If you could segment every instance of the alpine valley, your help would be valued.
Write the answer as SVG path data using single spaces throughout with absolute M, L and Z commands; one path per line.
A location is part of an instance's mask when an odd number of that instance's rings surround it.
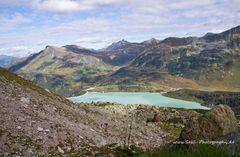
M 48 46 L 43 50 L 11 65 L 8 69 L 41 86 L 63 96 L 69 96 L 78 95 L 87 89 L 92 88 L 96 91 L 167 91 L 182 88 L 186 88 L 199 90 L 218 91 L 240 91 L 240 26 L 233 28 L 218 34 L 208 33 L 202 37 L 188 37 L 182 38 L 170 37 L 163 40 L 152 39 L 139 43 L 134 43 L 123 40 L 112 44 L 104 49 L 98 50 L 88 49 L 74 45 L 67 45 L 62 47 Z

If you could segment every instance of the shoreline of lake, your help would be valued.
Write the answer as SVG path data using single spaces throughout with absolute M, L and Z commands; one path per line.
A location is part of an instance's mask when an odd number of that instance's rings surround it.
M 142 92 L 109 92 L 105 93 L 97 92 L 88 92 L 82 95 L 73 97 L 69 97 L 68 99 L 75 103 L 105 103 L 109 102 L 110 103 L 114 103 L 126 105 L 151 105 L 161 107 L 173 108 L 194 109 L 198 109 L 209 110 L 210 108 L 203 106 L 199 103 L 195 102 L 172 98 L 165 96 L 161 95 L 160 93 Z

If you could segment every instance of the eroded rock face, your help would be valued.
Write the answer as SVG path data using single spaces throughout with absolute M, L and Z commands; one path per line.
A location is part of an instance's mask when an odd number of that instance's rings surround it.
M 211 110 L 203 115 L 190 120 L 188 124 L 186 126 L 181 133 L 180 138 L 180 139 L 185 140 L 213 140 L 224 136 L 228 134 L 233 132 L 237 132 L 237 121 L 235 117 L 234 113 L 229 106 L 223 105 L 219 105 L 217 106 L 216 106 Z

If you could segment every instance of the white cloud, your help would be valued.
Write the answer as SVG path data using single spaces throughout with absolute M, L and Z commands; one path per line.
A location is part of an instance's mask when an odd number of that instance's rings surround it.
M 69 22 L 68 22 L 61 24 L 55 28 L 52 29 L 52 31 L 58 34 L 61 33 L 65 34 L 66 33 L 75 33 L 79 35 L 85 34 L 89 34 L 101 32 L 107 31 L 109 26 L 109 22 L 107 19 L 91 18 L 87 18 L 89 19 L 81 20 L 77 20 Z
M 118 40 L 124 39 L 132 41 L 141 41 L 153 37 L 161 39 L 171 36 L 199 36 L 204 34 L 209 31 L 218 32 L 225 30 L 240 24 L 240 0 L 231 0 L 231 3 L 227 0 L 192 0 L 190 1 L 184 0 L 97 0 L 10 0 L 2 1 L 0 0 L 0 4 L 17 5 L 29 9 L 34 16 L 29 15 L 34 21 L 36 16 L 37 20 L 37 25 L 25 25 L 25 32 L 17 32 L 11 31 L 18 26 L 24 24 L 28 24 L 32 20 L 21 14 L 14 14 L 10 17 L 0 16 L 0 44 L 1 48 L 16 47 L 19 45 L 23 45 L 27 47 L 34 47 L 32 52 L 36 52 L 42 49 L 48 44 L 53 44 L 59 46 L 69 44 L 77 44 L 91 48 L 100 48 Z M 24 53 L 24 51 L 17 51 L 19 52 Z M 28 50 L 26 48 L 25 54 Z
M 1 48 L 0 49 L 0 55 L 6 55 L 11 56 L 24 57 L 29 54 L 33 52 L 33 48 L 32 47 L 22 46 L 13 46 L 15 47 Z
M 20 25 L 25 24 L 31 23 L 32 20 L 26 17 L 19 13 L 17 13 L 7 18 L 5 17 L 0 16 L 0 32 L 4 32 L 9 31 L 15 28 Z
M 0 3 L 0 4 L 4 4 L 17 5 L 22 5 L 27 4 L 28 1 L 29 3 L 29 0 L 1 0 Z
M 58 26 L 54 27 L 37 27 L 29 30 L 23 33 L 16 32 L 5 34 L 4 36 L 0 36 L 0 45 L 2 49 L 0 53 L 3 54 L 9 52 L 16 55 L 25 55 L 30 52 L 35 53 L 43 49 L 47 45 L 51 45 L 60 46 L 70 44 L 77 44 L 88 47 L 92 46 L 91 44 L 97 47 L 101 47 L 102 44 L 109 43 L 108 39 L 100 41 L 103 35 L 110 30 L 110 25 L 109 21 L 105 19 L 100 19 L 91 18 L 83 20 L 77 20 L 63 23 Z M 21 47 L 18 45 L 24 45 Z M 95 44 L 94 42 L 95 39 Z
M 106 35 L 106 37 L 102 36 L 83 36 L 85 37 L 80 37 L 80 38 L 75 40 L 74 42 L 73 40 L 73 44 L 82 46 L 88 48 L 94 47 L 94 49 L 100 49 L 109 45 L 114 41 L 117 40 L 119 40 L 111 36 L 107 37 Z
M 106 43 L 110 44 L 114 39 L 114 37 L 108 38 L 101 37 L 89 36 L 85 36 L 87 37 L 83 37 L 75 40 L 74 43 L 79 45 L 86 44 L 90 44 L 88 43 L 93 44 L 100 44 L 98 43 L 102 44 L 106 44 Z
M 123 2 L 127 0 L 100 0 L 102 1 L 96 0 L 34 0 L 30 3 L 30 7 L 35 10 L 51 12 L 60 13 L 73 13 L 83 11 L 87 11 L 100 8 L 106 6 L 111 6 L 119 4 L 124 4 Z
M 200 8 L 204 6 L 206 6 L 214 4 L 217 2 L 221 2 L 221 0 L 194 0 L 190 1 L 184 0 L 174 0 L 170 3 L 166 4 L 169 8 L 174 9 L 185 9 Z
M 125 3 L 129 1 L 127 0 L 7 0 L 5 1 L 0 1 L 0 4 L 11 5 L 24 6 L 32 9 L 38 11 L 46 12 L 59 13 L 74 13 L 83 11 L 87 11 L 96 9 L 104 7 L 115 6 L 127 4 Z
M 91 9 L 91 6 L 83 6 L 78 3 L 78 2 L 70 0 L 46 0 L 42 1 L 33 1 L 31 5 L 32 5 L 33 9 L 36 9 L 42 11 L 54 12 L 61 13 L 70 13 L 83 10 L 87 10 Z

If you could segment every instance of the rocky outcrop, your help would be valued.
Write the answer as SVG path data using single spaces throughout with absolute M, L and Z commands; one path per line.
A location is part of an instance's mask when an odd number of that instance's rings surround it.
M 208 112 L 201 116 L 190 120 L 186 126 L 182 131 L 180 137 L 180 139 L 185 141 L 188 140 L 212 140 L 220 138 L 227 135 L 228 134 L 233 132 L 237 132 L 237 121 L 235 117 L 234 113 L 229 106 L 223 105 L 218 105 L 213 108 Z
M 185 125 L 189 119 L 193 118 L 191 117 L 196 117 L 200 115 L 200 113 L 193 111 L 184 111 L 186 112 L 182 111 L 180 112 L 175 109 L 169 109 L 165 108 L 167 109 L 160 111 L 162 112 L 157 112 L 154 116 L 152 120 L 152 122 L 166 122 L 176 124 L 181 124 Z

